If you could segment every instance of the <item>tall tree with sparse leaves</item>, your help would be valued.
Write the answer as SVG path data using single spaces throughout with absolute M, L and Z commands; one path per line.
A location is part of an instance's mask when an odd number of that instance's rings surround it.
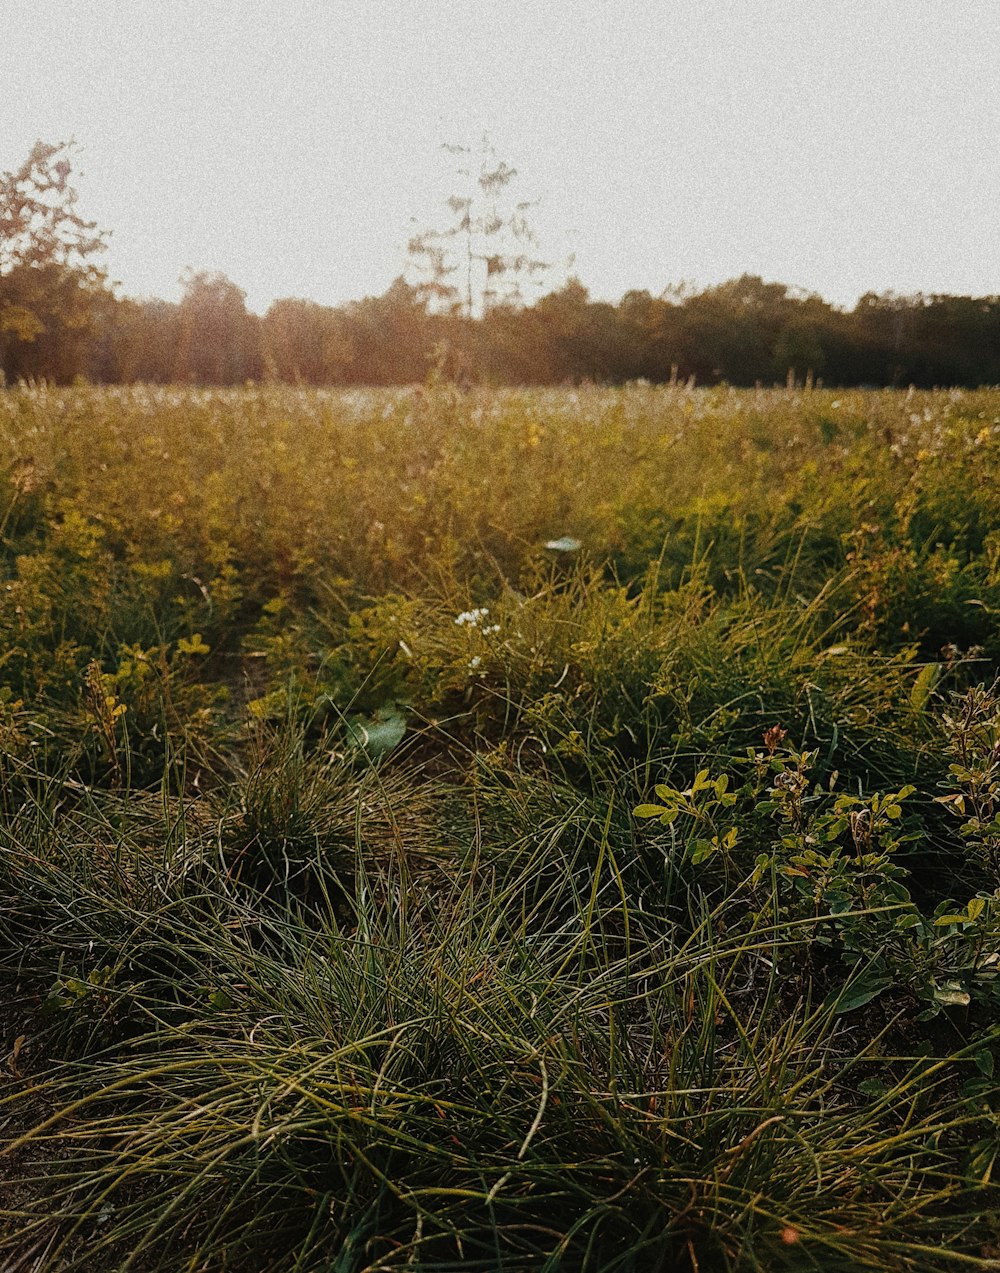
M 70 378 L 82 364 L 86 336 L 99 298 L 106 295 L 106 275 L 93 260 L 105 248 L 107 235 L 77 211 L 77 193 L 71 183 L 73 144 L 37 142 L 18 169 L 0 174 L 0 366 L 7 376 L 38 375 L 61 379 Z
M 408 242 L 411 269 L 420 295 L 433 308 L 453 312 L 467 318 L 479 317 L 499 305 L 522 306 L 548 269 L 549 263 L 537 258 L 537 240 L 530 221 L 530 211 L 537 201 L 512 199 L 512 188 L 518 170 L 499 158 L 487 134 L 483 135 L 478 146 L 444 143 L 442 149 L 454 158 L 457 189 L 445 201 L 451 219 L 442 227 L 419 230 Z

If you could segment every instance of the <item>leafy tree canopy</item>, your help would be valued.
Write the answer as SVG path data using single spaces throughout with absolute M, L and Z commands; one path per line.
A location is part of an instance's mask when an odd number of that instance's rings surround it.
M 63 317 L 68 279 L 85 292 L 102 287 L 106 276 L 90 260 L 106 246 L 107 234 L 77 212 L 77 192 L 71 184 L 73 142 L 47 143 L 38 140 L 19 168 L 0 174 L 0 335 L 8 333 L 21 342 L 33 341 L 45 332 L 50 320 Z M 59 297 L 58 311 L 49 303 L 57 292 Z M 80 314 L 73 318 L 80 325 Z

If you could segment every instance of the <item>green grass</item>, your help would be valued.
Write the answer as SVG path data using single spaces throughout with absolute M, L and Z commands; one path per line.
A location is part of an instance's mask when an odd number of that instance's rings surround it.
M 995 1161 L 1000 1136 L 1000 698 L 996 692 L 1000 599 L 1000 394 L 702 392 L 638 387 L 533 393 L 108 390 L 16 390 L 0 395 L 5 586 L 0 593 L 0 946 L 4 1071 L 0 1084 L 0 1264 L 6 1270 L 600 1270 L 913 1270 L 1000 1267 Z

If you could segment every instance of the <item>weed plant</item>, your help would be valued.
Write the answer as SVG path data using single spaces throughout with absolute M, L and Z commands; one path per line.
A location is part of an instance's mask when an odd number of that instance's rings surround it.
M 13 1273 L 446 1270 L 918 1271 L 1000 1267 L 996 1174 L 1000 1139 L 1000 627 L 1000 394 L 654 389 L 462 392 L 436 385 L 403 391 L 20 388 L 0 393 L 0 966 L 4 1071 L 0 1086 L 0 1267 Z

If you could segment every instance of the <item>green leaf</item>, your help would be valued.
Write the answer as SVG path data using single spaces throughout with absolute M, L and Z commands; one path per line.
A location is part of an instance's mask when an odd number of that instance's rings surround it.
M 969 918 L 967 914 L 947 914 L 937 917 L 934 921 L 934 926 L 943 926 L 966 923 Z
M 986 906 L 986 899 L 982 897 L 976 897 L 969 900 L 967 904 L 967 912 L 969 921 L 973 922 L 979 918 Z
M 196 632 L 189 638 L 181 637 L 177 643 L 177 653 L 181 655 L 191 656 L 192 655 L 205 655 L 210 653 L 210 648 L 203 640 L 200 633 Z
M 941 667 L 936 662 L 924 666 L 918 674 L 911 689 L 910 696 L 910 704 L 912 709 L 919 713 L 923 711 L 940 677 Z
M 754 885 L 758 884 L 769 867 L 771 863 L 771 859 L 768 854 L 762 853 L 757 856 L 753 873 L 751 878 Z
M 278 719 L 287 712 L 287 693 L 282 687 L 262 697 L 247 702 L 247 713 L 254 719 L 261 722 Z
M 852 1011 L 865 1005 L 879 996 L 892 985 L 892 979 L 881 977 L 877 978 L 863 977 L 852 985 L 844 990 L 837 1000 L 835 1011 L 840 1014 Z
M 399 744 L 406 731 L 406 721 L 401 711 L 392 704 L 377 710 L 369 719 L 359 716 L 352 717 L 347 723 L 348 744 L 356 750 L 363 750 L 370 758 L 378 758 L 386 754 Z
M 943 1006 L 956 1006 L 963 1007 L 969 1004 L 971 998 L 970 993 L 963 989 L 960 983 L 956 981 L 947 981 L 934 987 L 933 994 L 934 1000 Z
M 970 1159 L 970 1170 L 972 1175 L 984 1185 L 990 1183 L 994 1164 L 998 1155 L 997 1142 L 994 1136 L 979 1142 L 973 1147 Z
M 635 817 L 644 819 L 658 817 L 666 812 L 663 806 L 656 804 L 647 803 L 638 805 L 632 810 Z
M 986 1077 L 993 1077 L 995 1059 L 993 1053 L 987 1048 L 983 1048 L 976 1052 L 974 1056 L 975 1063 L 980 1073 Z

